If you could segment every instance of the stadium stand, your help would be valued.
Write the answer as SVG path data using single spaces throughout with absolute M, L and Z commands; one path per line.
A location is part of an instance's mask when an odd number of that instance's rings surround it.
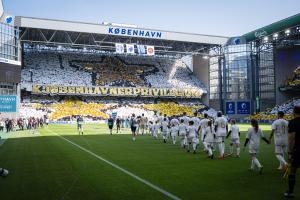
M 151 119 L 156 111 L 161 114 L 165 114 L 168 116 L 179 116 L 184 112 L 192 116 L 195 111 L 197 111 L 202 114 L 207 113 L 212 117 L 216 116 L 216 111 L 199 102 L 173 102 L 167 101 L 155 104 L 153 99 L 148 99 L 112 98 L 108 97 L 104 98 L 94 97 L 61 97 L 55 96 L 54 98 L 49 96 L 28 95 L 23 98 L 20 110 L 20 117 L 24 118 L 35 117 L 42 117 L 47 116 L 50 120 L 55 121 L 61 120 L 62 121 L 72 121 L 79 115 L 81 115 L 92 120 L 101 120 L 106 119 L 113 113 L 117 113 L 117 117 L 126 118 L 134 113 L 138 116 L 143 114 L 150 119 Z
M 272 120 L 270 121 L 277 119 L 277 114 L 279 111 L 283 111 L 285 114 L 285 118 L 289 120 L 292 119 L 293 116 L 292 115 L 293 109 L 295 105 L 299 105 L 300 103 L 300 98 L 294 98 L 280 105 L 276 105 L 275 107 L 271 109 L 267 109 L 265 112 L 261 112 L 254 115 L 250 116 L 251 119 L 264 120 Z
M 40 117 L 47 116 L 51 121 L 63 120 L 72 121 L 76 116 L 81 115 L 94 120 L 99 120 L 106 119 L 113 113 L 118 113 L 118 116 L 125 118 L 129 116 L 133 113 L 137 115 L 144 115 L 150 119 L 153 115 L 155 111 L 169 116 L 176 115 L 181 115 L 184 111 L 191 115 L 197 110 L 202 113 L 207 112 L 211 117 L 215 116 L 216 111 L 197 101 L 192 99 L 188 100 L 183 99 L 176 102 L 167 101 L 156 104 L 153 98 L 136 98 L 98 97 L 86 97 L 82 96 L 72 97 L 42 95 L 42 96 L 32 94 L 29 92 L 33 84 L 46 85 L 73 86 L 95 86 L 118 87 L 144 87 L 185 89 L 186 88 L 198 90 L 205 93 L 207 90 L 198 78 L 194 76 L 191 70 L 191 57 L 183 57 L 182 59 L 166 57 L 128 56 L 99 53 L 91 53 L 41 50 L 34 49 L 25 49 L 23 53 L 23 66 L 21 74 L 22 102 L 20 110 L 21 117 L 26 118 L 36 116 Z
M 32 83 L 39 84 L 45 84 L 71 86 L 91 86 L 95 85 L 108 86 L 145 87 L 168 88 L 176 88 L 181 89 L 188 88 L 198 90 L 205 93 L 207 90 L 201 82 L 192 73 L 192 72 L 185 62 L 179 59 L 139 57 L 135 56 L 115 56 L 91 54 L 53 52 L 30 50 L 26 50 L 23 55 L 24 63 L 22 71 L 22 80 L 21 84 L 22 89 L 26 88 L 30 88 Z
M 294 71 L 292 75 L 286 80 L 284 86 L 289 87 L 300 87 L 300 66 L 298 66 Z

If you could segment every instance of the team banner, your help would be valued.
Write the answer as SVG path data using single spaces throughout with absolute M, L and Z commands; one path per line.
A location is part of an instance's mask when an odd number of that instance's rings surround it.
M 138 97 L 136 96 L 145 97 L 172 97 L 195 98 L 201 98 L 203 91 L 199 90 L 192 89 L 158 88 L 147 88 L 113 87 L 108 87 L 96 86 L 92 87 L 80 86 L 64 86 L 36 85 L 32 85 L 32 93 L 36 94 L 71 95 L 78 95 L 101 96 L 115 96 Z
M 154 46 L 147 46 L 147 55 L 151 56 L 155 55 L 155 53 Z
M 132 44 L 126 44 L 127 53 L 130 54 L 134 54 L 135 53 L 134 50 L 134 45 Z
M 116 51 L 116 53 L 124 53 L 124 45 L 120 43 L 116 43 L 115 45 Z
M 16 96 L 12 96 L 10 95 L 8 96 L 4 95 L 0 95 L 0 112 L 16 112 L 17 99 Z

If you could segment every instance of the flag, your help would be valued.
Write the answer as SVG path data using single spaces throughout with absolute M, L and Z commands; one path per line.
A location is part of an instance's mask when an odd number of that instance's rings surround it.
M 127 53 L 130 54 L 134 54 L 135 53 L 134 50 L 134 45 L 132 44 L 126 44 Z
M 116 53 L 124 53 L 124 44 L 120 43 L 116 43 L 115 45 L 116 51 Z
M 145 46 L 143 45 L 137 45 L 138 52 L 141 56 L 142 55 L 146 54 Z
M 154 46 L 147 46 L 147 55 L 151 56 L 155 55 L 155 51 Z

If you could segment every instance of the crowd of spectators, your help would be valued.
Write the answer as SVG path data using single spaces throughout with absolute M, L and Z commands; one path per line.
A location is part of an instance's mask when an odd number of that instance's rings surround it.
M 54 52 L 31 50 L 26 50 L 23 56 L 24 63 L 21 76 L 21 87 L 29 89 L 33 83 L 36 84 L 74 86 L 93 86 L 97 85 L 104 86 L 146 87 L 165 88 L 190 89 L 199 90 L 205 93 L 207 90 L 200 80 L 195 77 L 187 63 L 186 59 L 184 60 L 172 58 L 164 58 L 133 56 L 125 56 L 94 54 L 84 54 L 76 52 Z
M 39 127 L 43 127 L 45 123 L 48 123 L 47 119 L 46 119 L 43 117 L 40 118 L 36 117 L 27 117 L 29 118 L 23 117 L 19 117 L 21 118 L 14 119 L 4 118 L 0 118 L 0 132 L 5 132 L 7 133 L 19 130 L 28 130 L 35 129 Z
M 191 57 L 185 57 L 181 59 L 172 57 L 124 56 L 126 55 L 110 55 L 103 53 L 92 53 L 90 54 L 79 52 L 51 51 L 46 49 L 42 51 L 32 48 L 23 51 L 23 63 L 21 75 L 21 88 L 24 91 L 31 91 L 32 84 L 49 85 L 81 86 L 132 87 L 174 88 L 181 89 L 191 89 L 198 90 L 205 93 L 206 89 L 199 79 L 195 77 L 191 70 Z M 181 101 L 176 103 L 172 102 L 160 103 L 155 102 L 153 98 L 136 99 L 128 98 L 102 97 L 81 97 L 77 99 L 65 99 L 60 96 L 41 96 L 33 95 L 29 94 L 22 97 L 22 101 L 20 109 L 20 116 L 24 118 L 35 117 L 41 118 L 46 115 L 50 120 L 60 120 L 71 119 L 75 116 L 84 116 L 95 119 L 105 119 L 113 113 L 118 113 L 119 116 L 125 117 L 135 113 L 139 115 L 143 113 L 148 117 L 152 116 L 154 109 L 169 116 L 180 114 L 183 112 L 191 113 L 196 110 L 207 112 L 212 116 L 215 114 L 213 110 L 209 109 L 202 103 Z
M 45 96 L 31 95 L 23 98 L 20 108 L 20 116 L 24 118 L 33 117 L 41 117 L 45 116 L 53 121 L 62 120 L 71 120 L 79 116 L 83 116 L 95 120 L 106 119 L 114 113 L 123 118 L 125 118 L 133 113 L 139 115 L 143 114 L 150 119 L 153 115 L 155 111 L 165 114 L 168 116 L 176 116 L 185 112 L 191 115 L 196 111 L 197 111 L 203 114 L 208 112 L 209 116 L 215 117 L 216 111 L 207 107 L 207 106 L 194 100 L 186 101 L 170 101 L 156 102 L 152 99 L 142 98 L 137 99 L 123 98 L 112 98 L 90 97 L 67 97 L 58 99 L 57 97 L 52 99 L 52 96 Z M 34 99 L 31 103 L 31 99 Z
M 284 86 L 291 87 L 300 87 L 300 66 L 298 66 L 294 71 L 292 75 L 286 80 Z
M 289 120 L 293 118 L 293 114 L 292 116 L 294 106 L 296 105 L 300 105 L 300 100 L 299 98 L 295 98 L 290 100 L 282 104 L 278 105 L 277 105 L 274 107 L 263 112 L 258 113 L 251 116 L 250 117 L 250 118 L 258 120 L 271 120 L 269 121 L 276 120 L 277 118 L 277 114 L 280 110 L 281 111 L 285 113 L 285 119 Z

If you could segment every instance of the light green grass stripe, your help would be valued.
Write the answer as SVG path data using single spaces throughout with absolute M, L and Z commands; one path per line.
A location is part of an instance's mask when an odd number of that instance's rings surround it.
M 113 167 L 121 171 L 130 176 L 143 183 L 156 190 L 160 192 L 166 196 L 174 200 L 181 200 L 180 198 L 170 193 L 146 180 L 141 178 L 138 176 L 119 166 L 118 165 L 111 162 L 102 157 L 87 149 L 69 140 L 55 132 L 51 130 L 47 129 L 46 129 L 47 131 L 52 133 L 55 135 L 56 135 L 67 142 L 73 145 L 87 153 L 108 164 Z

